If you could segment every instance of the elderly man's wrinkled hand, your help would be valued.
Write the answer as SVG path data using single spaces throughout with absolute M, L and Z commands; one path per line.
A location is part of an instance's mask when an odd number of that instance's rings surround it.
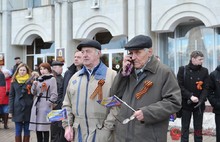
M 133 115 L 134 115 L 134 116 L 137 120 L 142 121 L 144 120 L 144 115 L 142 111 L 143 110 L 138 110 L 136 111 L 135 111 Z
M 73 141 L 74 139 L 74 135 L 73 128 L 69 126 L 65 128 L 65 132 L 64 137 L 65 137 L 67 141 Z
M 123 60 L 123 67 L 122 74 L 125 76 L 129 75 L 133 67 L 133 63 L 131 62 L 133 62 L 131 56 L 132 55 L 126 55 Z

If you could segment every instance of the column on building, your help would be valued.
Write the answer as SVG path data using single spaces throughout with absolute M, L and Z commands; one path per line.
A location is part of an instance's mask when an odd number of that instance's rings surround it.
M 56 2 L 54 3 L 55 7 L 55 49 L 64 48 L 64 61 L 65 59 L 64 69 L 65 69 L 70 65 L 73 63 L 73 54 L 76 49 L 75 46 L 77 45 L 73 43 L 72 36 L 72 9 L 72 3 L 71 3 L 67 1 L 64 1 L 60 2 Z
M 139 1 L 133 0 L 128 0 L 128 38 L 130 39 L 139 34 L 149 35 L 150 37 L 151 33 L 151 28 L 150 24 L 151 16 L 150 9 L 151 11 L 151 1 L 149 0 L 137 0 Z
M 10 19 L 11 19 L 10 17 L 11 15 L 10 10 L 10 6 L 8 2 L 8 0 L 2 0 L 2 39 L 1 52 L 5 53 L 5 64 L 7 67 L 8 62 L 7 59 L 13 59 L 11 56 L 10 58 L 11 54 L 6 54 L 7 53 L 13 53 L 11 52 L 10 43 L 10 39 L 11 41 L 10 36 L 11 38 L 10 34 L 11 32 L 10 28 L 11 24 Z

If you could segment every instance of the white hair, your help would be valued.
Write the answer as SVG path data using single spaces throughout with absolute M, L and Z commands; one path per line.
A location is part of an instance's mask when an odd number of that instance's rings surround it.
M 144 48 L 146 52 L 149 52 L 149 48 Z

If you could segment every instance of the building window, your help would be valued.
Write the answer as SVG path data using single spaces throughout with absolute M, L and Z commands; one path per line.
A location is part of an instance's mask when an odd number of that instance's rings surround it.
M 38 39 L 36 39 L 35 42 L 36 43 L 35 46 L 36 44 L 35 49 L 35 54 L 42 54 L 51 53 L 55 53 L 55 47 L 51 45 L 53 44 L 51 43 L 45 42 L 40 38 Z
M 112 38 L 112 36 L 110 32 L 99 32 L 101 33 L 97 33 L 94 37 L 94 39 L 100 42 L 100 44 L 105 44 L 109 43 L 109 42 Z
M 33 41 L 32 45 L 28 46 L 26 46 L 26 58 L 27 64 L 32 70 L 34 69 L 34 65 L 36 64 L 40 65 L 39 64 L 43 62 L 48 62 L 50 65 L 54 59 L 55 48 L 54 43 L 52 43 L 44 42 L 41 38 L 37 38 Z
M 103 32 L 101 33 L 97 33 L 94 37 L 94 39 L 100 42 L 102 47 L 102 55 L 101 59 L 105 65 L 117 71 L 118 71 L 121 69 L 122 65 L 123 57 L 126 53 L 126 52 L 124 49 L 124 47 L 127 42 L 127 37 L 125 36 L 115 36 L 113 37 L 110 32 Z
M 28 8 L 38 7 L 41 6 L 41 0 L 28 0 Z
M 209 69 L 209 72 L 213 71 L 213 70 L 216 66 L 218 62 L 219 65 L 220 61 L 218 60 L 217 62 L 217 57 L 218 53 L 220 50 L 220 40 L 219 29 L 216 30 L 212 28 L 208 28 L 201 24 L 197 24 L 193 25 L 191 24 L 189 25 L 179 25 L 176 29 L 174 33 L 165 33 L 159 34 L 159 44 L 160 49 L 159 54 L 163 63 L 164 63 L 171 67 L 172 70 L 176 73 L 178 72 L 178 68 L 185 65 L 189 63 L 190 55 L 191 52 L 195 50 L 199 50 L 203 52 L 204 56 L 205 56 L 203 66 Z M 217 37 L 216 44 L 215 41 L 215 37 Z M 220 55 L 219 58 L 220 60 Z

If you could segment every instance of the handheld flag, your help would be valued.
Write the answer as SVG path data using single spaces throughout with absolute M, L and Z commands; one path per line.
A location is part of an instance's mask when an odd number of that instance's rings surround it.
M 54 110 L 50 111 L 47 115 L 48 120 L 51 122 L 59 121 L 63 120 L 67 118 L 67 113 L 66 109 L 62 109 L 64 110 L 61 109 L 59 110 Z
M 121 105 L 121 102 L 117 100 L 114 96 L 110 97 L 101 99 L 103 100 L 98 100 L 97 102 L 102 105 L 108 107 L 118 106 Z
M 119 101 L 125 105 L 130 109 L 135 112 L 135 109 L 133 108 L 124 101 L 120 99 L 120 98 L 115 95 L 113 96 Z

